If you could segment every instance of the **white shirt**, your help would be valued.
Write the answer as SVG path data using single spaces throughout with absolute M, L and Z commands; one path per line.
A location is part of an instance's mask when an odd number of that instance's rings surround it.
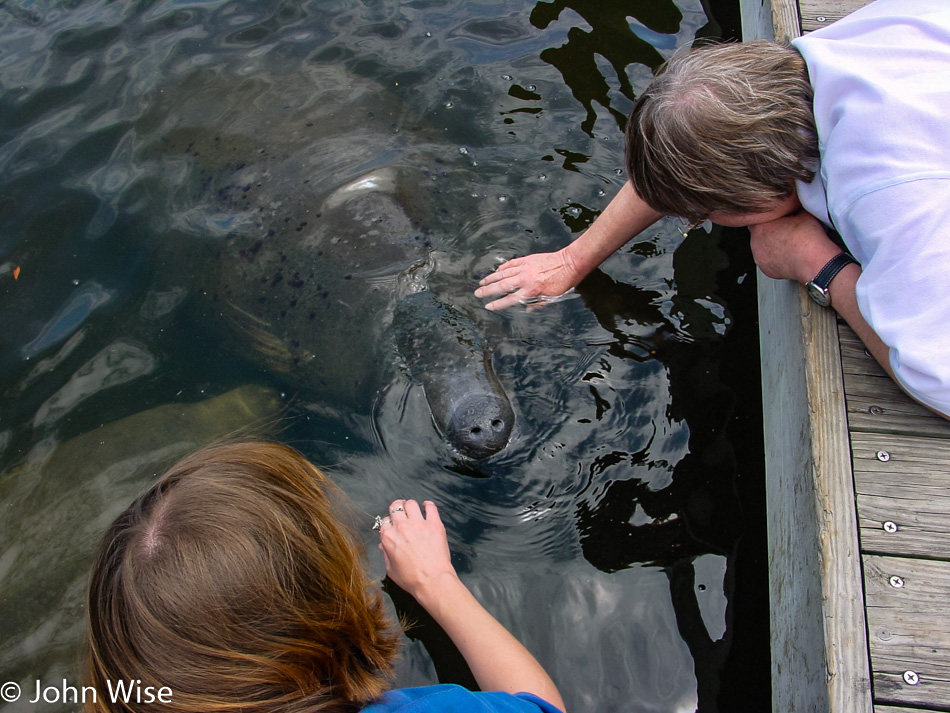
M 890 350 L 890 363 L 899 382 L 913 397 L 943 413 L 950 414 L 950 0 L 878 0 L 843 19 L 792 42 L 805 58 L 814 92 L 814 108 L 821 159 L 819 174 L 811 184 L 797 184 L 803 208 L 837 230 L 864 270 L 857 283 L 857 303 L 864 318 Z

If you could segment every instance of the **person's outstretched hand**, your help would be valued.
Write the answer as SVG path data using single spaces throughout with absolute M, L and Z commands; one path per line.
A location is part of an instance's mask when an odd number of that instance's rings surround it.
M 388 516 L 380 520 L 380 544 L 389 577 L 419 603 L 445 631 L 465 659 L 482 691 L 502 691 L 512 694 L 528 691 L 564 711 L 564 702 L 555 684 L 531 653 L 515 638 L 478 602 L 460 579 L 451 563 L 446 533 L 434 503 L 424 500 L 425 516 L 416 501 L 399 499 L 391 503 Z
M 384 557 L 387 573 L 394 582 L 425 606 L 426 600 L 435 595 L 447 582 L 459 579 L 451 562 L 445 529 L 440 519 L 436 505 L 430 501 L 424 501 L 425 516 L 416 500 L 400 500 L 393 501 L 389 508 L 390 515 L 384 519 L 380 528 L 380 548 Z
M 474 294 L 480 298 L 504 295 L 500 298 L 486 304 L 486 309 L 493 310 L 503 309 L 518 304 L 528 304 L 556 299 L 576 286 L 582 278 L 568 252 L 563 250 L 547 253 L 538 253 L 510 260 L 502 264 L 479 282 L 479 287 Z

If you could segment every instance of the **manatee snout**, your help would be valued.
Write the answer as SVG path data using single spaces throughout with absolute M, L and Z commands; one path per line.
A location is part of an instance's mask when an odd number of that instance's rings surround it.
M 514 422 L 514 414 L 508 398 L 494 394 L 468 393 L 462 396 L 448 415 L 444 429 L 446 438 L 463 455 L 478 460 L 484 459 L 505 448 L 510 438 Z
M 492 369 L 490 356 L 474 324 L 453 307 L 439 300 L 432 292 L 424 291 L 401 298 L 394 312 L 393 326 L 397 348 L 407 365 L 414 380 L 422 384 L 436 426 L 447 441 L 464 457 L 482 460 L 504 449 L 510 438 L 515 418 L 510 402 Z

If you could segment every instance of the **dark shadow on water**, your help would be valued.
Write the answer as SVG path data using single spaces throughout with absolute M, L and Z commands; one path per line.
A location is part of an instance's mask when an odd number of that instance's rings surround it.
M 654 341 L 654 354 L 668 369 L 671 394 L 670 410 L 689 424 L 689 452 L 675 467 L 671 485 L 655 491 L 638 480 L 613 480 L 596 506 L 579 503 L 576 519 L 585 558 L 601 570 L 613 572 L 641 562 L 661 567 L 670 579 L 670 592 L 680 632 L 694 657 L 700 711 L 767 710 L 771 699 L 768 647 L 768 599 L 754 593 L 767 590 L 766 534 L 759 373 L 754 267 L 748 249 L 748 234 L 744 229 L 723 230 L 720 247 L 729 259 L 715 276 L 716 293 L 731 309 L 733 323 L 723 340 L 697 340 L 692 343 Z M 583 298 L 605 328 L 618 336 L 617 324 L 626 320 L 660 319 L 650 293 L 615 281 L 598 270 L 578 288 Z M 706 552 L 727 557 L 725 592 L 728 600 L 727 627 L 723 638 L 712 642 L 697 609 L 692 560 Z M 689 271 L 711 263 L 702 256 L 713 237 L 695 230 L 674 254 L 678 280 L 690 284 Z M 629 357 L 643 350 L 624 343 L 622 334 L 611 348 Z M 639 509 L 654 522 L 637 526 L 630 523 Z
M 383 590 L 391 599 L 400 620 L 405 628 L 405 634 L 410 640 L 422 643 L 430 655 L 440 683 L 461 685 L 471 690 L 480 690 L 474 677 L 464 658 L 450 638 L 429 614 L 407 593 L 387 577 L 383 582 Z

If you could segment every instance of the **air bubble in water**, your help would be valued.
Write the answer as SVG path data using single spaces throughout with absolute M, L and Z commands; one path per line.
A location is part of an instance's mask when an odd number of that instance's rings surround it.
M 507 81 L 511 81 L 513 79 L 512 75 L 507 74 L 503 74 L 505 75 L 502 75 L 502 78 Z
M 450 109 L 454 107 L 454 103 L 452 102 L 447 102 L 444 104 L 445 108 Z
M 525 89 L 532 92 L 536 90 L 536 85 L 530 84 L 525 86 Z

